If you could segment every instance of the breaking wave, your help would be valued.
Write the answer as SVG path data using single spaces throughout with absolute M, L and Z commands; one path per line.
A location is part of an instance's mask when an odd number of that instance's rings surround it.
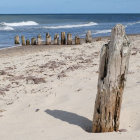
M 76 28 L 85 27 L 99 25 L 97 23 L 93 22 L 88 22 L 90 23 L 82 24 L 68 25 L 52 26 L 44 26 L 44 28 L 49 29 L 58 29 L 71 28 Z
M 110 33 L 111 32 L 110 28 L 109 30 L 98 30 L 93 33 L 94 34 L 101 34 Z
M 126 24 L 125 27 L 131 26 L 136 24 L 140 24 L 140 21 L 136 21 L 138 22 L 134 22 Z
M 0 31 L 10 31 L 14 30 L 14 28 L 7 26 L 3 26 L 5 27 L 0 27 Z
M 15 27 L 18 26 L 29 26 L 38 25 L 38 23 L 33 21 L 27 21 L 25 22 L 24 20 L 23 22 L 19 22 L 9 23 L 4 22 L 0 23 L 0 25 L 7 26 Z

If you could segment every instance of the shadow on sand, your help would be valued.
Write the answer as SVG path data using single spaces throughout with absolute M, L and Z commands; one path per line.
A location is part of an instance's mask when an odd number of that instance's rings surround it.
M 92 125 L 92 121 L 82 116 L 78 115 L 74 113 L 69 112 L 60 110 L 50 110 L 49 109 L 45 110 L 46 113 L 54 117 L 55 118 L 59 119 L 66 122 L 70 124 L 76 125 L 80 127 L 87 132 L 91 132 Z

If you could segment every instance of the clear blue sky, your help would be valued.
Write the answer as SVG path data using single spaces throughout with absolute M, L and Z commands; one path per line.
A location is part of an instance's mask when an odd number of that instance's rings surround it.
M 140 13 L 140 0 L 0 0 L 0 14 L 9 13 L 51 13 Z

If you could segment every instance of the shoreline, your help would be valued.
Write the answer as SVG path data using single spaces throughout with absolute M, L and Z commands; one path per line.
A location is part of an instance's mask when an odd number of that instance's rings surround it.
M 36 45 L 24 46 L 20 45 L 11 47 L 5 48 L 0 49 L 0 58 L 7 57 L 19 56 L 22 55 L 34 53 L 46 51 L 46 50 L 57 49 L 65 47 L 67 48 L 68 47 L 73 47 L 71 46 L 75 47 L 80 45 L 55 45 L 51 44 L 53 45 Z M 104 41 L 108 41 L 110 37 L 108 36 L 105 36 L 101 37 L 97 37 L 93 38 L 92 42 Z M 140 34 L 128 34 L 129 39 L 130 38 L 133 42 L 134 38 L 140 37 Z M 81 45 L 85 44 L 84 38 L 81 38 L 81 42 L 80 46 Z

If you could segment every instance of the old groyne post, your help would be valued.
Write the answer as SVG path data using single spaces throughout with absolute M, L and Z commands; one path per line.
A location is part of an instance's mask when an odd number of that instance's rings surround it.
M 49 33 L 46 33 L 46 45 L 51 45 L 51 37 Z
M 96 98 L 94 111 L 93 122 L 92 131 L 95 132 L 93 133 L 118 131 L 120 122 L 120 113 L 121 109 L 122 97 L 126 80 L 128 69 L 131 47 L 130 43 L 125 33 L 125 28 L 123 25 L 119 24 L 112 29 L 111 40 L 108 44 L 104 45 L 101 51 L 100 58 L 99 74 L 98 83 L 98 89 Z
M 86 35 L 86 38 L 85 39 L 86 43 L 91 43 L 92 41 L 92 32 L 89 30 Z
M 26 45 L 30 45 L 30 40 L 28 38 L 26 41 Z
M 69 33 L 67 35 L 67 45 L 72 45 L 72 35 L 73 34 Z
M 54 45 L 59 45 L 59 34 L 55 34 L 54 39 Z
M 24 47 L 26 45 L 25 38 L 24 36 L 21 36 L 22 44 Z
M 61 45 L 65 45 L 66 43 L 66 39 L 65 32 L 61 32 Z
M 37 38 L 32 38 L 31 41 L 31 45 L 36 45 L 37 44 L 36 39 Z
M 42 37 L 40 33 L 37 37 L 37 45 L 41 45 L 42 43 Z
M 20 39 L 18 35 L 16 35 L 15 38 L 15 44 L 20 44 Z
M 80 43 L 80 37 L 79 36 L 75 36 L 75 45 L 79 45 Z

